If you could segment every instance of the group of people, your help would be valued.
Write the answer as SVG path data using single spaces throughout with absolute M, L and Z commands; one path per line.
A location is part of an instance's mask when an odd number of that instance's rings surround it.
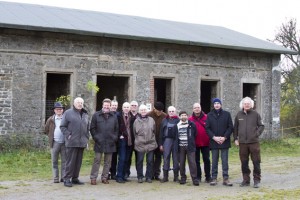
M 250 156 L 254 167 L 253 174 L 254 188 L 259 188 L 261 178 L 259 137 L 265 129 L 260 116 L 254 109 L 254 101 L 248 97 L 243 98 L 240 103 L 240 110 L 237 114 L 233 123 L 230 113 L 222 109 L 222 101 L 218 98 L 213 99 L 213 109 L 207 114 L 202 111 L 200 103 L 193 103 L 193 111 L 190 117 L 186 111 L 177 112 L 175 106 L 169 106 L 166 114 L 162 102 L 156 102 L 152 111 L 148 112 L 147 106 L 142 104 L 138 107 L 137 101 L 123 103 L 121 112 L 117 111 L 118 101 L 107 99 L 103 100 L 101 109 L 93 114 L 90 122 L 87 111 L 83 108 L 84 100 L 78 96 L 74 101 L 73 107 L 65 111 L 63 106 L 59 101 L 54 104 L 54 115 L 47 120 L 45 127 L 45 132 L 49 137 L 49 142 L 51 149 L 52 168 L 54 183 L 64 182 L 65 187 L 71 187 L 75 184 L 80 185 L 85 184 L 78 179 L 82 162 L 83 152 L 88 143 L 90 133 L 95 143 L 94 148 L 95 154 L 90 176 L 91 185 L 96 185 L 102 156 L 104 161 L 101 177 L 101 183 L 108 184 L 110 179 L 114 179 L 119 183 L 126 183 L 130 174 L 132 156 L 134 152 L 138 183 L 146 182 L 151 183 L 154 179 L 164 183 L 169 181 L 169 171 L 173 169 L 173 181 L 185 185 L 187 178 L 185 164 L 187 159 L 191 178 L 193 185 L 198 186 L 202 179 L 213 187 L 217 184 L 219 156 L 221 157 L 222 167 L 223 185 L 228 186 L 234 185 L 229 181 L 229 172 L 228 159 L 232 132 L 235 145 L 239 146 L 239 151 L 243 180 L 240 184 L 241 188 L 250 185 L 250 177 L 249 158 Z M 59 179 L 58 161 L 59 153 L 61 157 L 61 175 Z M 202 174 L 200 163 L 201 155 L 204 165 L 204 169 Z M 143 172 L 144 157 L 146 157 L 146 173 Z M 162 162 L 163 177 L 160 179 Z

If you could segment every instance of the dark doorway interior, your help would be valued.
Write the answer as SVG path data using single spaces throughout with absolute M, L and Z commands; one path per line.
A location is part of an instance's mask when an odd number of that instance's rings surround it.
M 97 75 L 97 84 L 100 89 L 98 93 L 97 92 L 97 97 L 96 110 L 100 110 L 102 107 L 102 102 L 104 98 L 108 98 L 112 100 L 114 99 L 118 101 L 118 111 L 120 111 L 121 107 L 124 102 L 129 101 L 128 91 L 129 85 L 129 77 L 109 76 L 103 76 L 99 75 L 98 77 Z
M 257 103 L 258 99 L 258 88 L 259 84 L 247 83 L 243 83 L 243 98 L 246 97 L 250 97 L 253 101 L 254 99 L 254 109 L 257 109 L 258 101 Z
M 212 108 L 212 99 L 218 97 L 217 90 L 218 81 L 207 81 L 201 80 L 201 90 L 200 97 L 201 95 L 200 102 L 201 106 L 203 111 L 206 113 L 210 112 L 210 111 Z
M 65 96 L 70 94 L 70 74 L 63 74 L 49 73 L 47 74 L 46 91 L 46 109 L 45 116 L 46 121 L 52 114 L 53 116 L 53 111 L 52 109 L 56 98 L 60 97 L 61 95 L 65 95 Z
M 171 87 L 172 79 L 167 79 L 155 78 L 154 81 L 154 102 L 160 101 L 161 102 L 165 105 L 165 111 L 166 111 L 168 106 L 172 105 L 171 98 Z

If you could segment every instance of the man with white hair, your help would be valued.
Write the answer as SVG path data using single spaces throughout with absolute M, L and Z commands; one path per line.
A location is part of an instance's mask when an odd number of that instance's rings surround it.
M 168 179 L 168 175 L 170 168 L 170 160 L 172 154 L 173 167 L 174 177 L 173 182 L 178 182 L 179 181 L 178 177 L 179 173 L 178 146 L 178 138 L 176 134 L 177 133 L 176 126 L 180 120 L 176 113 L 176 108 L 173 106 L 169 106 L 168 109 L 168 114 L 165 119 L 162 120 L 160 131 L 160 137 L 159 144 L 161 152 L 163 152 L 163 178 L 161 181 L 162 183 L 170 181 Z
M 124 183 L 128 180 L 125 178 L 125 174 L 126 166 L 127 166 L 130 159 L 130 154 L 132 151 L 132 147 L 133 147 L 131 130 L 130 125 L 130 113 L 129 115 L 130 109 L 130 103 L 128 102 L 124 102 L 122 106 L 122 112 L 118 113 L 117 116 L 119 125 L 118 144 L 118 163 L 116 181 L 119 183 Z
M 146 182 L 151 183 L 152 183 L 152 179 L 153 159 L 153 153 L 154 151 L 157 147 L 157 145 L 155 137 L 155 123 L 154 119 L 148 116 L 147 115 L 147 108 L 148 107 L 143 104 L 139 107 L 139 114 L 140 114 L 134 122 L 133 127 L 133 132 L 135 139 L 134 143 L 134 147 L 137 153 L 136 160 L 136 166 L 138 181 L 138 183 L 143 183 L 143 163 L 145 155 L 146 155 L 146 171 L 145 175 L 146 179 Z
M 250 185 L 250 175 L 251 171 L 249 168 L 249 157 L 251 154 L 251 159 L 253 163 L 254 168 L 253 173 L 254 184 L 253 188 L 260 188 L 261 174 L 260 161 L 261 163 L 260 150 L 259 137 L 262 133 L 264 129 L 264 126 L 262 122 L 261 117 L 254 109 L 253 111 L 254 102 L 250 97 L 246 97 L 241 100 L 240 105 L 241 111 L 238 112 L 235 118 L 234 128 L 234 132 L 233 134 L 236 146 L 239 146 L 239 154 L 241 162 L 241 167 L 243 176 L 243 180 L 240 186 L 242 187 Z
M 135 157 L 137 157 L 136 151 L 134 149 L 134 141 L 133 130 L 133 126 L 134 122 L 138 116 L 138 102 L 134 100 L 130 102 L 130 113 L 129 111 L 130 119 L 130 131 L 132 135 L 131 140 L 133 141 L 131 141 L 133 145 L 129 152 L 128 153 L 128 162 L 126 162 L 125 169 L 125 179 L 129 178 L 129 177 L 131 173 L 130 168 L 131 168 L 132 156 L 133 152 L 135 152 Z
M 65 138 L 66 156 L 65 172 L 64 181 L 64 186 L 68 187 L 72 187 L 72 184 L 84 185 L 85 184 L 78 179 L 81 166 L 82 162 L 84 148 L 86 147 L 89 139 L 89 122 L 88 115 L 87 111 L 83 108 L 84 100 L 80 97 L 74 98 L 73 108 L 68 109 L 64 114 L 60 126 L 60 128 L 63 133 Z

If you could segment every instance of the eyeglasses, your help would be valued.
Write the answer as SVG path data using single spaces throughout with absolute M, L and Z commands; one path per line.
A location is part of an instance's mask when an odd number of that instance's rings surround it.
M 176 112 L 174 111 L 167 111 L 170 112 Z
M 130 105 L 133 106 L 138 106 L 136 105 Z

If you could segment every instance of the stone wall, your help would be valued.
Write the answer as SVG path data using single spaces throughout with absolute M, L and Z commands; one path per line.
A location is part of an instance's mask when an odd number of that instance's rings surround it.
M 12 131 L 12 68 L 8 65 L 4 65 L 4 63 L 1 63 L 0 66 L 0 134 L 4 134 L 9 133 Z
M 1 100 L 0 130 L 2 135 L 11 132 L 32 132 L 37 133 L 43 131 L 45 106 L 45 74 L 49 72 L 67 72 L 72 74 L 72 96 L 82 95 L 92 114 L 96 106 L 95 95 L 86 90 L 85 83 L 90 80 L 95 80 L 98 73 L 124 74 L 132 78 L 132 92 L 129 100 L 136 100 L 140 102 L 153 102 L 153 77 L 164 77 L 173 79 L 172 104 L 179 110 L 192 111 L 192 104 L 199 101 L 200 95 L 200 85 L 201 79 L 211 79 L 220 81 L 219 93 L 223 103 L 223 108 L 231 112 L 233 119 L 237 112 L 239 103 L 242 97 L 242 80 L 260 83 L 261 87 L 261 114 L 266 127 L 265 135 L 271 135 L 278 136 L 272 124 L 275 119 L 279 119 L 278 107 L 274 112 L 274 104 L 279 107 L 280 98 L 279 93 L 279 87 L 280 74 L 272 72 L 272 68 L 278 65 L 280 56 L 276 55 L 221 49 L 140 41 L 115 39 L 99 37 L 81 36 L 42 32 L 35 32 L 3 29 L 0 33 L 1 80 L 0 89 Z M 5 78 L 7 85 L 1 84 Z

